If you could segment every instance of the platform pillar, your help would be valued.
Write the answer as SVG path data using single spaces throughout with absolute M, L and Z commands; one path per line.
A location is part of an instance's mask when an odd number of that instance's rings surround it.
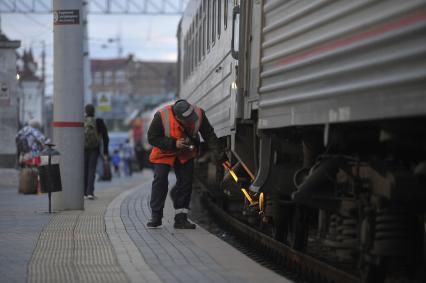
M 61 153 L 60 162 L 61 177 L 63 190 L 54 194 L 52 201 L 53 210 L 79 210 L 84 209 L 83 191 L 84 177 L 83 167 L 84 161 L 84 150 L 83 145 L 84 141 L 83 120 L 84 96 L 83 63 L 83 29 L 82 0 L 53 0 L 54 48 L 54 88 L 53 141 L 57 146 L 57 150 Z

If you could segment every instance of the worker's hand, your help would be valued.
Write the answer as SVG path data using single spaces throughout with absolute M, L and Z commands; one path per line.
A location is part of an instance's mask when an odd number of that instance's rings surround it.
M 184 138 L 179 138 L 181 139 L 176 140 L 176 148 L 179 149 L 185 149 L 189 147 L 190 146 L 186 143 Z

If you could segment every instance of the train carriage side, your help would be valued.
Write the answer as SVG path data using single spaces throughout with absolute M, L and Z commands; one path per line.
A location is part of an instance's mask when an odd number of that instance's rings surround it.
M 179 70 L 180 74 L 179 83 L 179 97 L 185 99 L 202 107 L 219 137 L 229 136 L 231 130 L 235 125 L 236 97 L 234 91 L 236 67 L 236 60 L 231 57 L 231 45 L 232 31 L 231 26 L 233 1 L 209 0 L 197 0 L 189 2 L 181 21 L 178 34 L 179 42 Z
M 283 1 L 277 0 L 247 1 L 191 0 L 180 23 L 178 35 L 180 85 L 179 96 L 203 107 L 217 134 L 221 137 L 228 137 L 229 155 L 236 178 L 234 182 L 229 174 L 216 173 L 225 196 L 224 207 L 275 238 L 300 251 L 309 249 L 308 238 L 314 234 L 310 242 L 316 241 L 335 253 L 338 259 L 359 268 L 364 282 L 383 282 L 387 276 L 420 278 L 424 257 L 424 219 L 426 195 L 426 127 L 426 0 L 350 1 Z
M 233 161 L 234 171 L 250 181 L 242 185 L 249 188 L 250 199 L 242 209 L 246 220 L 297 250 L 309 250 L 308 237 L 335 251 L 337 258 L 343 262 L 351 262 L 358 267 L 364 282 L 382 282 L 387 278 L 424 278 L 424 248 L 426 185 L 426 65 L 426 0 L 403 1 L 240 1 L 240 11 L 242 20 L 238 80 L 239 95 L 242 99 L 242 119 L 237 122 L 230 149 L 238 159 Z M 259 203 L 259 207 L 254 209 L 253 203 Z M 235 188 L 227 193 L 239 192 Z
M 257 7 L 262 10 L 263 23 L 260 46 L 261 62 L 259 93 L 259 129 L 265 129 L 301 125 L 306 125 L 384 119 L 426 115 L 426 0 L 403 1 L 391 0 L 389 1 L 264 1 Z
M 256 175 L 250 186 L 252 196 L 263 196 L 255 201 L 265 201 L 260 215 L 265 226 L 272 226 L 272 236 L 296 249 L 308 250 L 308 236 L 313 228 L 317 237 L 327 248 L 336 249 L 336 256 L 344 262 L 357 262 L 364 282 L 383 282 L 386 277 L 409 277 L 424 278 L 424 219 L 426 195 L 426 127 L 426 0 L 402 1 L 252 1 L 250 7 L 242 12 L 250 12 L 254 20 L 249 24 L 250 40 L 245 42 L 248 58 L 238 80 L 244 90 L 243 119 L 255 122 L 250 131 L 258 139 L 252 143 L 257 162 L 251 166 Z M 244 152 L 242 143 L 234 146 L 239 155 L 248 160 L 253 156 Z M 242 125 L 237 125 L 237 134 L 247 138 Z

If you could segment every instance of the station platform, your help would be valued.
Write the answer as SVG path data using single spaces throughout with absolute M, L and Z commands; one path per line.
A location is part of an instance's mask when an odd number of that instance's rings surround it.
M 130 178 L 114 178 L 112 182 L 101 182 L 96 184 L 96 200 L 85 200 L 85 211 L 64 211 L 47 214 L 47 195 L 19 195 L 13 184 L 0 186 L 0 276 L 2 282 L 262 282 L 291 282 L 274 272 L 265 268 L 228 244 L 199 226 L 194 230 L 177 230 L 173 228 L 174 213 L 171 202 L 168 197 L 166 204 L 162 229 L 147 229 L 145 225 L 150 217 L 149 203 L 152 177 L 150 170 L 141 174 L 135 174 Z M 173 174 L 170 174 L 170 185 L 173 185 Z

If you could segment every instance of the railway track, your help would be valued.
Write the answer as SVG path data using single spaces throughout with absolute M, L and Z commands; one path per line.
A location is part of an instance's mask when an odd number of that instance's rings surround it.
M 197 184 L 203 191 L 207 192 L 204 202 L 206 207 L 213 216 L 222 223 L 226 225 L 228 229 L 232 231 L 239 239 L 260 253 L 272 259 L 286 271 L 295 274 L 290 277 L 297 277 L 298 281 L 318 283 L 356 283 L 361 282 L 359 278 L 351 274 L 341 270 L 334 266 L 304 253 L 292 249 L 280 242 L 240 221 L 227 213 L 214 203 L 212 199 L 208 196 L 208 191 L 201 182 L 198 181 Z

